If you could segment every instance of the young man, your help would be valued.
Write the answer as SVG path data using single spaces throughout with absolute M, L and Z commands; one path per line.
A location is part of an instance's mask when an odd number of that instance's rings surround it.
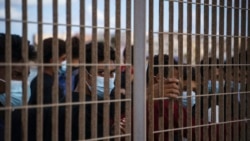
M 12 78 L 10 83 L 11 85 L 11 105 L 14 106 L 21 106 L 22 104 L 22 100 L 23 92 L 22 88 L 23 72 L 24 67 L 22 66 L 18 66 L 12 65 L 12 73 L 11 71 Z M 11 55 L 11 59 L 12 63 L 24 63 L 23 57 L 22 54 L 22 37 L 18 35 L 11 35 L 11 51 L 12 49 Z M 6 103 L 6 96 L 5 87 L 6 79 L 5 81 L 6 71 L 6 66 L 2 65 L 0 67 L 0 105 L 5 107 Z M 7 61 L 5 60 L 6 54 L 5 55 L 6 46 L 5 48 L 6 42 L 6 35 L 2 33 L 0 33 L 0 63 L 4 63 Z M 35 58 L 36 54 L 34 47 L 29 44 L 29 41 L 27 41 L 29 51 L 28 53 L 29 59 L 31 59 Z M 29 87 L 28 90 L 27 99 L 30 95 L 29 90 L 30 92 Z M 27 82 L 28 84 L 28 88 L 29 86 L 29 82 Z
M 104 61 L 105 53 L 104 43 L 102 42 L 98 42 L 97 45 L 97 68 L 96 81 L 96 85 L 92 85 L 93 77 L 95 76 L 92 72 L 92 66 L 87 66 L 86 69 L 86 75 L 85 73 L 86 78 L 86 82 L 84 82 L 85 88 L 85 93 L 79 93 L 79 88 L 80 86 L 78 81 L 76 81 L 77 85 L 76 87 L 76 91 L 72 93 L 72 102 L 79 102 L 79 95 L 84 95 L 85 97 L 85 101 L 91 101 L 94 93 L 93 92 L 95 86 L 97 90 L 96 92 L 98 100 L 102 100 L 104 97 L 104 72 L 105 66 L 107 66 Z M 78 140 L 79 134 L 82 134 L 78 132 L 79 124 L 80 124 L 78 120 L 79 114 L 79 105 L 74 105 L 72 108 L 72 117 L 76 117 L 75 118 L 72 122 L 72 129 L 71 133 L 72 137 L 72 140 Z M 109 74 L 109 93 L 114 87 L 115 73 L 115 69 L 114 65 L 115 61 L 115 52 L 112 47 L 111 49 L 110 47 L 110 51 L 109 68 L 108 66 Z M 91 122 L 93 118 L 92 116 L 91 118 L 91 110 L 92 104 L 86 104 L 85 115 L 85 139 L 87 139 L 91 138 Z M 59 140 L 65 140 L 65 115 L 67 115 L 65 107 L 60 107 L 59 116 L 60 116 L 59 123 Z M 104 128 L 103 125 L 103 104 L 98 104 L 97 119 L 97 137 L 102 137 Z M 92 55 L 92 51 L 93 45 L 94 44 L 90 43 L 86 45 L 86 64 L 89 65 L 93 64 Z
M 45 64 L 44 68 L 43 81 L 43 104 L 51 104 L 52 102 L 52 89 L 54 78 L 53 78 L 55 73 L 57 73 L 59 72 L 55 72 L 53 66 L 47 66 L 45 65 L 54 63 L 52 58 L 53 51 L 52 53 L 53 45 L 53 38 L 48 38 L 43 41 L 43 63 Z M 58 39 L 58 51 L 59 61 L 62 65 L 59 70 L 65 65 L 66 57 L 66 43 L 62 40 Z M 37 85 L 38 77 L 36 77 L 32 80 L 31 85 L 31 96 L 29 102 L 30 105 L 34 105 L 37 104 Z M 59 89 L 59 97 L 58 95 L 59 100 L 63 98 L 64 97 L 63 93 L 61 89 Z
M 11 106 L 22 106 L 23 102 L 22 98 L 24 94 L 23 91 L 23 87 L 24 83 L 27 83 L 28 89 L 27 98 L 27 102 L 30 95 L 29 84 L 28 79 L 27 82 L 23 82 L 24 75 L 23 71 L 24 67 L 25 66 L 20 64 L 24 63 L 24 58 L 22 55 L 22 38 L 21 36 L 12 34 L 10 37 L 11 37 L 11 45 L 8 47 L 11 48 L 11 53 L 9 54 L 11 58 L 11 63 L 19 64 L 21 65 L 16 65 L 12 64 L 11 67 L 11 72 L 10 89 L 10 93 L 11 101 L 10 99 Z M 6 88 L 5 88 L 7 79 L 5 81 L 6 71 L 7 67 L 5 65 L 1 65 L 0 68 L 0 105 L 2 106 L 6 106 L 7 101 L 6 100 Z M 0 33 L 0 63 L 6 63 L 6 59 L 5 61 L 7 55 L 5 51 L 6 49 L 6 36 L 4 33 Z M 4 127 L 5 129 L 4 122 L 4 112 L 2 109 L 0 112 L 0 140 L 4 140 Z M 27 42 L 28 52 L 28 59 L 32 60 L 36 57 L 36 53 L 34 49 L 34 47 L 29 44 L 29 41 L 24 41 Z M 12 125 L 12 135 L 18 138 L 16 138 L 17 139 L 21 139 L 19 138 L 21 134 L 16 133 L 14 129 L 16 125 L 17 126 L 20 127 L 13 122 Z M 15 121 L 16 115 L 13 111 L 12 116 L 13 121 Z M 17 120 L 18 124 L 21 125 L 19 121 L 21 120 Z M 15 139 L 14 137 L 13 140 L 15 140 Z M 20 116 L 20 114 L 17 115 Z
M 170 97 L 162 102 L 158 100 L 154 101 L 154 122 L 154 131 L 160 130 L 159 129 L 159 119 L 161 115 L 160 113 L 162 113 L 164 121 L 164 130 L 170 129 L 169 128 L 169 124 L 168 120 L 169 116 L 172 116 L 174 128 L 178 128 L 179 113 L 179 109 L 183 107 L 179 107 L 179 103 L 178 103 L 177 99 L 180 94 L 179 83 L 178 76 L 179 78 L 179 73 L 177 68 L 174 68 L 174 73 L 173 77 L 169 78 L 168 73 L 169 75 L 169 70 L 168 66 L 164 66 L 164 78 L 165 78 L 163 87 L 164 91 L 163 97 Z M 160 64 L 159 61 L 159 56 L 155 54 L 154 59 L 154 87 L 154 94 L 158 94 L 159 92 L 159 88 L 158 88 L 160 84 L 158 83 L 160 78 L 159 76 L 160 70 L 159 72 L 159 67 L 156 66 Z M 174 103 L 173 107 L 173 111 L 172 115 L 169 115 L 169 109 L 170 101 L 172 101 L 172 99 Z M 183 108 L 183 115 L 184 127 L 186 124 L 186 110 L 187 109 Z M 164 65 L 168 65 L 169 63 L 169 59 L 168 55 L 164 55 Z M 164 132 L 164 141 L 168 141 L 168 132 Z M 174 136 L 175 140 L 178 139 L 178 131 L 174 131 Z M 154 135 L 155 140 L 159 140 L 159 134 L 154 134 L 155 136 Z M 150 76 L 147 72 L 147 83 L 148 81 Z M 149 90 L 147 95 L 151 94 Z M 174 62 L 175 65 L 178 62 Z M 160 97 L 156 95 L 155 97 Z M 147 122 L 153 122 L 151 121 L 147 120 L 149 121 Z M 149 110 L 149 109 L 150 108 L 146 109 Z

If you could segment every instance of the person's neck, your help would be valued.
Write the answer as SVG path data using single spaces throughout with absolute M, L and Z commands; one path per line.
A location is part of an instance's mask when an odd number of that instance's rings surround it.
M 54 75 L 53 68 L 51 67 L 45 67 L 44 69 L 44 73 L 45 73 L 52 76 Z

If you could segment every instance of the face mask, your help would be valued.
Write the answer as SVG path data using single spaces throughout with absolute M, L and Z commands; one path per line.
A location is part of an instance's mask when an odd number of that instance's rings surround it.
M 23 93 L 22 86 L 22 81 L 15 80 L 11 80 L 11 105 L 14 106 L 21 106 L 22 104 L 22 97 Z M 6 94 L 1 94 L 0 97 L 0 102 L 4 105 L 6 105 Z M 27 88 L 28 87 L 27 100 L 28 102 L 30 95 L 30 87 L 28 82 Z
M 65 74 L 67 69 L 67 61 L 65 60 L 61 62 L 61 65 L 59 69 L 59 76 L 61 74 Z
M 182 94 L 183 98 L 182 99 L 182 103 L 184 107 L 187 107 L 187 102 L 190 98 L 190 97 L 187 97 L 187 91 L 183 91 Z M 193 91 L 191 91 L 191 101 L 191 106 L 194 106 L 196 102 L 196 98 L 195 97 L 196 93 Z
M 209 94 L 215 93 L 219 93 L 219 81 L 216 80 L 215 83 L 215 92 L 212 92 L 213 88 L 212 90 L 212 81 L 210 80 L 208 80 L 208 88 Z
M 97 88 L 97 95 L 100 97 L 98 98 L 103 98 L 104 96 L 104 77 L 97 76 L 96 84 Z M 109 94 L 110 94 L 112 90 L 115 86 L 114 84 L 115 80 L 115 73 L 113 78 L 109 78 Z M 86 82 L 89 89 L 91 90 L 91 86 Z
M 237 91 L 234 91 L 234 81 L 231 81 L 231 91 L 234 92 L 235 92 Z M 237 92 L 240 92 L 241 90 L 241 83 L 238 83 L 238 91 Z M 240 103 L 240 93 L 238 93 L 238 100 Z
M 97 95 L 101 98 L 105 97 L 104 96 L 104 77 L 97 76 Z M 112 90 L 115 86 L 114 84 L 115 80 L 115 74 L 113 78 L 109 78 L 109 94 L 110 94 Z

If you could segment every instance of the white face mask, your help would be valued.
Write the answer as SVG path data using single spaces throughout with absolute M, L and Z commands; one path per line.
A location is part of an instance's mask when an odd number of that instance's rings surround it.
M 182 100 L 183 107 L 187 107 L 187 103 L 189 102 L 187 102 L 190 98 L 190 97 L 187 97 L 187 91 L 183 91 L 182 94 L 183 97 Z M 191 101 L 191 106 L 194 106 L 196 102 L 196 97 L 195 99 L 196 93 L 193 91 L 191 91 Z
M 21 106 L 22 104 L 22 98 L 23 94 L 22 85 L 22 81 L 16 80 L 11 80 L 11 91 L 10 89 L 11 93 L 11 105 L 14 106 Z M 6 94 L 4 93 L 5 94 L 1 94 L 0 97 L 0 102 L 4 105 L 6 105 Z M 28 82 L 27 87 L 28 87 L 27 100 L 28 102 L 30 95 L 30 87 Z
M 59 69 L 59 76 L 61 74 L 65 74 L 67 69 L 67 61 L 65 60 L 61 62 L 61 65 Z
M 97 77 L 96 83 L 97 91 L 97 95 L 100 97 L 98 98 L 103 98 L 104 96 L 104 77 L 98 76 Z M 109 95 L 114 88 L 115 86 L 114 82 L 115 83 L 115 72 L 114 75 L 113 73 L 114 77 L 110 78 L 109 79 Z M 91 86 L 87 83 L 88 86 L 91 91 Z M 89 74 L 91 77 L 93 76 Z

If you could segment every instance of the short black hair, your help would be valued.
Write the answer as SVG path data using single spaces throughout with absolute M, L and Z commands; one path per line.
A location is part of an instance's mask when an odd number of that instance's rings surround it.
M 44 50 L 43 59 L 44 63 L 49 63 L 52 58 L 53 50 L 53 38 L 46 38 L 48 39 L 44 39 L 43 42 L 43 52 Z M 60 57 L 65 54 L 66 54 L 66 45 L 65 41 L 61 40 L 62 39 L 57 39 L 58 41 L 58 51 L 59 55 L 58 53 L 59 57 Z
M 165 54 L 164 54 L 163 58 L 164 56 L 164 65 L 168 65 L 169 63 L 169 56 Z M 154 61 L 154 65 L 159 65 L 159 55 L 155 55 L 153 59 Z M 168 66 L 165 66 L 164 69 L 164 76 L 167 77 L 169 73 L 169 69 Z M 154 67 L 154 76 L 156 76 L 159 72 L 159 67 Z M 147 83 L 149 80 L 149 75 L 148 77 L 149 73 L 148 75 L 149 71 L 148 73 L 149 69 L 148 71 L 149 68 L 147 68 Z M 174 64 L 178 64 L 179 63 L 175 60 L 174 59 Z
M 74 59 L 78 59 L 79 57 L 79 53 L 80 41 L 78 37 L 74 36 L 73 38 L 72 36 L 72 58 Z
M 97 42 L 97 61 L 99 62 L 104 61 L 105 57 L 105 47 L 103 42 Z M 92 64 L 92 49 L 93 45 L 91 41 L 90 44 L 89 42 L 86 46 L 86 64 Z M 110 49 L 110 60 L 115 61 L 115 51 L 112 47 L 108 48 Z M 91 66 L 88 66 L 86 68 L 89 72 L 91 68 Z
M 184 67 L 183 70 L 183 80 L 187 80 L 187 78 L 189 74 L 187 74 L 187 67 Z M 190 68 L 192 69 L 191 72 L 192 70 L 191 74 L 192 72 L 192 81 L 195 81 L 195 68 L 194 67 Z
M 133 58 L 134 54 L 133 56 L 134 50 L 134 46 L 132 44 L 131 49 L 131 63 L 133 66 L 134 62 L 134 56 Z M 123 58 L 126 59 L 126 47 L 123 52 Z
M 18 35 L 14 34 L 12 34 L 11 37 L 11 44 L 12 54 L 11 52 L 12 61 L 19 61 L 23 59 L 22 52 L 22 37 Z M 6 37 L 5 33 L 0 33 L 0 62 L 5 62 L 5 53 Z M 36 52 L 33 45 L 30 45 L 29 41 L 27 41 L 28 47 L 28 57 L 30 60 L 35 59 L 36 55 Z
M 208 64 L 204 64 L 204 60 L 203 60 L 199 63 L 201 64 L 200 71 L 202 72 L 200 72 L 202 77 L 203 75 L 204 77 L 204 65 L 209 65 L 208 69 L 211 70 L 212 60 L 212 59 L 210 56 L 208 59 Z M 216 68 L 219 68 L 219 59 L 216 58 L 216 65 L 217 63 Z

